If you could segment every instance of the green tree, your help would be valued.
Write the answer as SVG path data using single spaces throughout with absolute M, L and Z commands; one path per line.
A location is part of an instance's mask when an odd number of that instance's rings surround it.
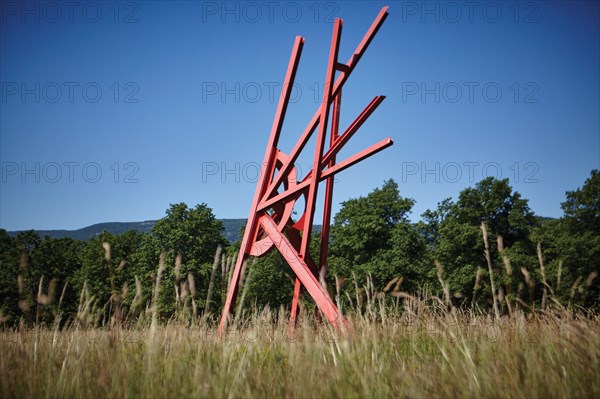
M 138 247 L 133 253 L 131 257 L 131 263 L 127 265 L 128 275 L 130 283 L 131 289 L 128 296 L 129 312 L 134 316 L 141 313 L 152 296 L 152 291 L 157 271 L 161 250 L 160 245 L 156 237 L 150 233 L 145 233 L 140 236 L 140 242 Z M 139 284 L 141 289 L 141 293 L 137 294 L 137 284 Z M 141 296 L 136 298 L 136 294 Z
M 18 283 L 19 295 L 19 308 L 23 315 L 26 322 L 30 323 L 34 321 L 32 312 L 35 305 L 35 298 L 34 296 L 37 292 L 37 282 L 34 274 L 35 266 L 31 262 L 31 257 L 42 240 L 34 230 L 19 232 L 15 239 L 16 247 L 19 254 Z
M 37 282 L 43 281 L 42 292 L 46 296 L 37 319 L 53 323 L 60 313 L 63 321 L 75 313 L 77 306 L 77 293 L 74 286 L 73 277 L 81 267 L 79 254 L 84 245 L 82 241 L 66 238 L 56 239 L 45 237 L 37 246 L 30 256 L 31 280 Z
M 591 175 L 584 183 L 582 188 L 572 191 L 566 192 L 566 200 L 561 205 L 564 212 L 564 216 L 570 225 L 571 231 L 600 233 L 600 172 L 597 170 L 592 170 Z
M 292 300 L 294 288 L 295 275 L 289 266 L 276 248 L 272 248 L 267 254 L 260 258 L 252 260 L 248 263 L 248 269 L 246 272 L 245 285 L 238 294 L 239 298 L 246 290 L 244 301 L 245 306 L 255 308 L 259 310 L 268 307 L 275 311 L 281 306 L 289 308 Z
M 183 203 L 170 205 L 165 217 L 156 222 L 152 229 L 152 233 L 156 240 L 159 250 L 165 253 L 166 267 L 161 287 L 160 304 L 160 313 L 164 318 L 174 313 L 176 303 L 175 298 L 176 289 L 184 278 L 191 272 L 196 282 L 196 300 L 198 308 L 203 309 L 208 288 L 214 255 L 218 246 L 225 246 L 227 243 L 223 236 L 223 223 L 216 219 L 211 209 L 205 204 L 199 204 L 192 208 Z M 177 274 L 174 267 L 177 256 L 180 256 L 180 264 Z M 158 265 L 158 257 L 154 261 L 154 265 Z
M 67 238 L 55 239 L 48 237 L 40 238 L 38 234 L 33 231 L 20 232 L 14 239 L 8 236 L 4 230 L 0 230 L 0 291 L 2 299 L 2 313 L 9 315 L 11 319 L 10 323 L 16 323 L 21 316 L 25 316 L 25 321 L 30 322 L 36 321 L 51 323 L 55 321 L 58 315 L 62 314 L 63 321 L 71 315 L 76 307 L 76 301 L 72 278 L 80 267 L 79 252 L 83 246 L 83 242 Z
M 0 310 L 2 317 L 7 318 L 7 323 L 13 323 L 19 318 L 20 314 L 18 307 L 19 294 L 17 280 L 19 268 L 19 253 L 15 239 L 8 235 L 5 229 L 0 229 L 0 298 L 2 298 L 0 305 Z
M 127 304 L 126 299 L 136 293 L 129 294 L 129 287 L 135 287 L 135 255 L 142 245 L 145 234 L 130 230 L 120 235 L 114 235 L 108 232 L 104 231 L 96 237 L 90 239 L 80 251 L 81 267 L 74 279 L 76 288 L 80 293 L 86 281 L 89 294 L 95 298 L 97 307 L 101 312 L 105 322 L 111 316 L 115 315 L 119 320 L 123 315 L 123 305 Z
M 422 220 L 418 224 L 419 231 L 425 239 L 430 249 L 432 250 L 437 246 L 440 236 L 440 225 L 452 208 L 454 204 L 450 198 L 447 198 L 440 202 L 439 202 L 436 210 L 426 210 L 421 216 Z
M 443 276 L 449 284 L 451 293 L 463 298 L 465 302 L 470 303 L 478 268 L 484 270 L 481 282 L 488 298 L 491 294 L 488 284 L 489 280 L 488 268 L 484 255 L 484 247 L 481 228 L 482 221 L 487 226 L 491 256 L 494 261 L 493 269 L 495 282 L 503 282 L 506 286 L 505 291 L 514 292 L 517 276 L 515 272 L 508 274 L 504 267 L 497 249 L 496 240 L 498 236 L 502 236 L 506 254 L 517 265 L 535 265 L 535 247 L 530 239 L 531 232 L 536 223 L 535 217 L 528 205 L 528 201 L 522 198 L 519 192 L 513 191 L 507 179 L 499 180 L 488 176 L 473 187 L 463 190 L 459 195 L 458 201 L 447 211 L 438 226 L 439 238 L 434 250 L 435 257 L 440 260 L 445 272 Z
M 112 294 L 111 283 L 115 267 L 113 261 L 113 256 L 107 257 L 107 253 L 103 244 L 113 245 L 117 237 L 105 230 L 96 237 L 90 238 L 80 252 L 80 257 L 81 267 L 74 277 L 74 282 L 77 292 L 81 293 L 85 285 L 87 288 L 89 295 L 93 297 L 97 308 L 103 309 L 107 309 L 108 302 Z M 103 312 L 104 317 L 109 315 Z
M 425 283 L 428 279 L 427 265 L 430 261 L 427 250 L 425 239 L 409 221 L 408 216 L 414 203 L 412 199 L 400 197 L 398 186 L 393 180 L 387 180 L 381 188 L 377 188 L 366 196 L 348 200 L 342 203 L 342 207 L 335 217 L 331 230 L 331 241 L 329 264 L 331 277 L 335 274 L 347 278 L 355 277 L 361 286 L 368 275 L 372 276 L 375 289 L 381 291 L 392 278 L 401 276 L 405 278 L 403 289 L 415 290 L 419 285 Z
M 566 192 L 566 200 L 561 204 L 564 214 L 561 219 L 546 221 L 537 228 L 534 233 L 534 241 L 541 243 L 547 268 L 547 272 L 554 294 L 563 304 L 570 303 L 576 303 L 586 308 L 600 309 L 600 278 L 596 277 L 600 271 L 600 174 L 597 170 L 593 170 L 590 177 L 586 180 L 581 188 Z
M 534 215 L 530 210 L 526 199 L 521 198 L 520 193 L 513 191 L 508 179 L 499 180 L 489 176 L 478 183 L 474 188 L 468 188 L 462 191 L 452 213 L 458 222 L 478 227 L 484 221 L 493 236 L 503 235 L 505 246 L 509 247 L 514 243 L 528 238 L 530 232 L 536 221 Z

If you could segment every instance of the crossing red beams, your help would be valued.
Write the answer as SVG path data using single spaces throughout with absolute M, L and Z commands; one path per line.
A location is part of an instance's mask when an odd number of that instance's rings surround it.
M 263 169 L 258 182 L 236 264 L 233 272 L 219 326 L 219 336 L 225 327 L 232 312 L 239 285 L 239 278 L 248 256 L 263 256 L 274 246 L 282 255 L 296 275 L 296 280 L 291 312 L 291 327 L 296 318 L 301 285 L 305 288 L 327 320 L 337 329 L 346 324 L 338 309 L 329 296 L 324 286 L 326 270 L 333 187 L 333 175 L 393 144 L 392 138 L 387 138 L 340 162 L 336 162 L 336 155 L 385 98 L 377 95 L 344 132 L 339 135 L 339 119 L 343 86 L 387 16 L 388 7 L 383 7 L 347 63 L 337 62 L 343 23 L 341 19 L 335 20 L 325 81 L 323 101 L 289 155 L 279 150 L 277 146 L 304 42 L 301 36 L 296 37 L 263 162 Z M 317 264 L 310 256 L 309 248 L 319 183 L 325 180 L 325 197 L 319 257 Z M 318 125 L 318 130 L 312 170 L 299 182 L 294 164 Z M 295 202 L 302 195 L 305 200 L 305 210 L 297 222 L 291 218 Z M 333 104 L 329 146 L 325 153 L 325 148 L 330 112 Z

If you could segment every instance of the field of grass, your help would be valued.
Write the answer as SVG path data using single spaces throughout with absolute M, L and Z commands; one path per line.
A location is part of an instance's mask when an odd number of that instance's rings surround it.
M 76 397 L 81 398 L 106 397 L 222 397 L 301 398 L 324 397 L 506 397 L 525 398 L 548 397 L 571 398 L 600 398 L 600 317 L 577 318 L 564 310 L 525 314 L 519 313 L 496 320 L 490 316 L 448 311 L 440 304 L 407 298 L 402 311 L 393 312 L 376 306 L 366 312 L 349 314 L 348 320 L 351 333 L 340 337 L 325 325 L 317 326 L 306 316 L 291 335 L 285 317 L 274 318 L 267 310 L 234 325 L 219 341 L 214 323 L 202 318 L 187 323 L 175 322 L 162 326 L 146 321 L 127 327 L 86 328 L 74 326 L 60 330 L 50 327 L 0 332 L 0 395 L 4 398 Z

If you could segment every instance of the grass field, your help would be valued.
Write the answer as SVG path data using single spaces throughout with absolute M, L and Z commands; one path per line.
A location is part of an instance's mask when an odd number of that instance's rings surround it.
M 305 318 L 291 335 L 284 316 L 278 324 L 267 310 L 233 326 L 221 340 L 217 340 L 215 324 L 200 318 L 188 324 L 174 322 L 160 327 L 145 320 L 135 326 L 87 329 L 74 326 L 60 331 L 51 327 L 0 333 L 0 393 L 3 398 L 106 397 L 260 397 L 264 398 L 289 397 L 299 398 L 320 397 L 508 397 L 523 398 L 548 397 L 571 398 L 600 398 L 600 319 L 596 317 L 576 318 L 565 310 L 543 312 L 527 315 L 519 313 L 496 320 L 483 314 L 478 316 L 445 310 L 442 306 L 406 298 L 403 310 L 396 313 L 376 306 L 366 312 L 348 315 L 351 334 L 339 337 L 325 325 L 317 326 Z

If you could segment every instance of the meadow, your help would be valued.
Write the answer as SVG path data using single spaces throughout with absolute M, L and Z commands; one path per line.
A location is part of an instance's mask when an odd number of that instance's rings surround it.
M 275 252 L 250 262 L 242 269 L 235 317 L 220 338 L 216 328 L 239 248 L 221 248 L 220 224 L 204 204 L 190 210 L 185 204 L 174 204 L 148 234 L 131 231 L 118 236 L 105 232 L 85 242 L 65 239 L 41 239 L 32 232 L 21 233 L 13 239 L 0 229 L 0 394 L 1 398 L 240 398 L 600 398 L 600 290 L 598 285 L 600 244 L 597 193 L 600 186 L 600 173 L 594 171 L 582 190 L 567 193 L 564 218 L 537 222 L 517 193 L 508 197 L 496 193 L 512 193 L 507 181 L 484 180 L 473 189 L 465 189 L 456 205 L 443 201 L 437 211 L 425 213 L 427 223 L 411 224 L 404 217 L 413 201 L 401 198 L 393 180 L 367 196 L 347 202 L 332 227 L 337 234 L 328 257 L 328 281 L 322 282 L 346 319 L 348 328 L 337 332 L 320 319 L 308 294 L 300 302 L 300 319 L 292 331 L 288 320 L 294 277 L 282 257 Z M 481 202 L 490 205 L 483 218 L 470 212 Z M 513 203 L 510 213 L 491 205 Z
M 324 397 L 491 397 L 537 398 L 546 397 L 572 398 L 600 397 L 600 319 L 594 315 L 578 316 L 564 308 L 528 313 L 519 312 L 497 319 L 489 315 L 449 309 L 438 298 L 406 296 L 397 300 L 398 309 L 374 298 L 362 309 L 346 309 L 349 331 L 341 335 L 306 315 L 291 333 L 284 309 L 274 313 L 266 309 L 238 320 L 219 339 L 214 319 L 208 316 L 159 324 L 151 317 L 142 317 L 133 323 L 101 327 L 88 327 L 75 322 L 68 327 L 46 326 L 8 330 L 0 333 L 0 393 L 3 398 L 83 397 L 194 397 L 227 398 L 246 397 L 301 398 Z

